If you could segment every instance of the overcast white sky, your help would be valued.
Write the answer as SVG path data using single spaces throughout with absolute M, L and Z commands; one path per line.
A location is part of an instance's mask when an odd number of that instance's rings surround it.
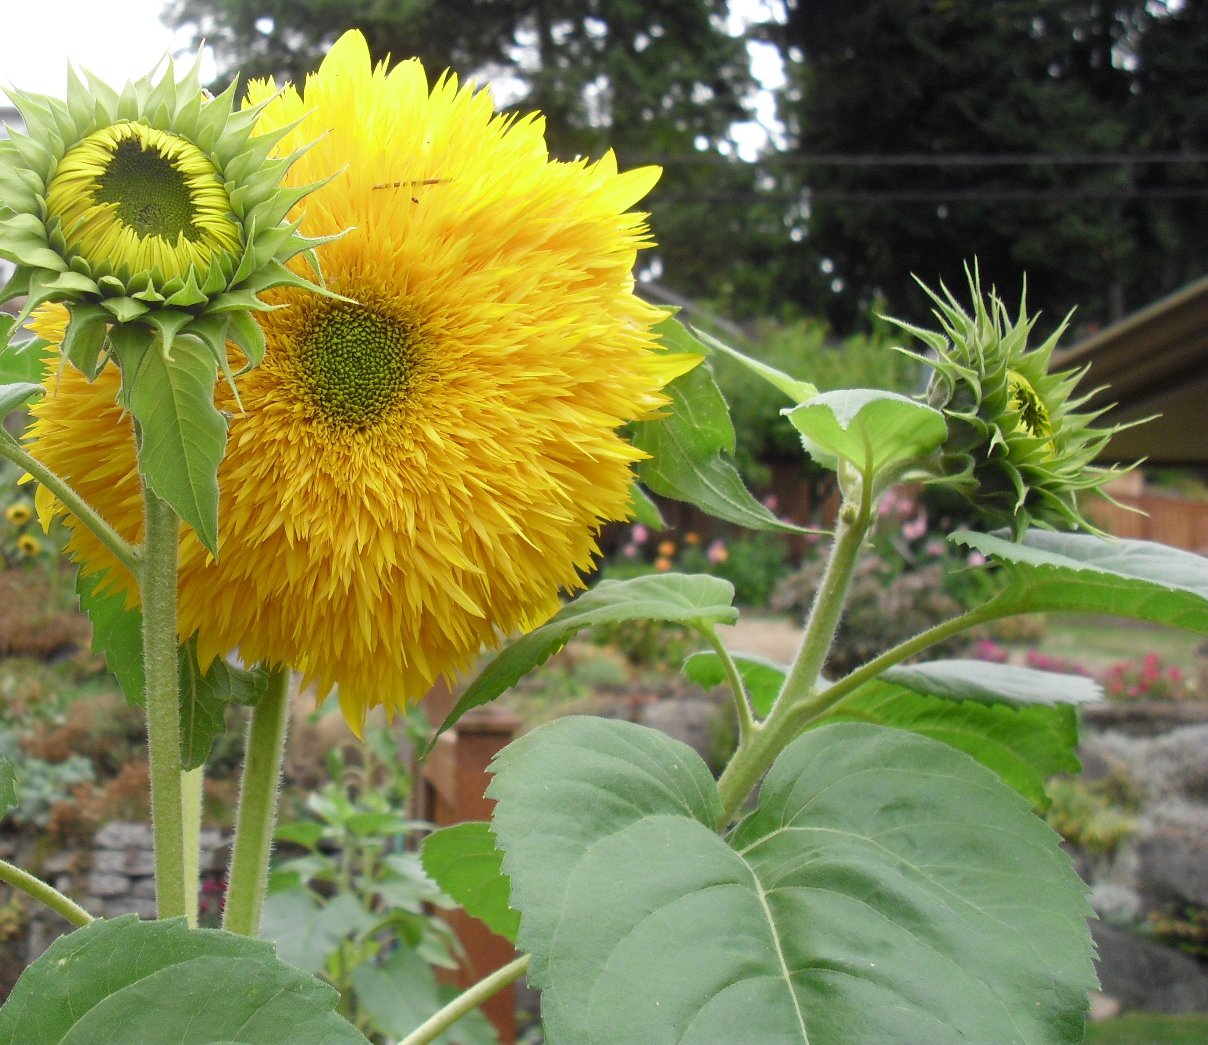
M 173 33 L 158 20 L 164 7 L 163 0 L 6 0 L 2 17 L 3 31 L 0 35 L 0 87 L 13 87 L 62 97 L 66 84 L 66 67 L 69 59 L 115 85 L 147 73 L 174 44 Z
M 185 44 L 159 21 L 166 0 L 3 0 L 3 14 L 0 18 L 0 91 L 11 85 L 23 90 L 63 97 L 66 86 L 66 68 L 69 60 L 116 86 L 148 73 L 165 54 Z M 741 142 L 740 153 L 756 152 L 774 124 L 771 96 L 764 91 L 757 99 L 763 129 L 754 123 L 737 130 Z M 753 53 L 756 73 L 768 87 L 775 87 L 781 76 L 778 59 L 774 60 L 766 46 Z M 739 22 L 765 15 L 766 7 L 777 8 L 777 0 L 732 0 L 732 17 Z M 216 75 L 214 68 L 203 65 L 203 81 Z M 0 106 L 8 102 L 0 95 Z

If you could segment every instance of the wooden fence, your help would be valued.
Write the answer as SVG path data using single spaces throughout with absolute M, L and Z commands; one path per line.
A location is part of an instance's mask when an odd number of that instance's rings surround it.
M 492 704 L 466 714 L 454 729 L 443 734 L 421 769 L 422 786 L 417 789 L 417 815 L 440 827 L 467 821 L 490 820 L 494 802 L 483 795 L 491 779 L 487 768 L 495 755 L 513 739 L 521 724 L 516 714 Z M 517 957 L 513 945 L 487 928 L 485 924 L 459 909 L 443 915 L 465 950 L 462 967 L 442 978 L 464 990 Z M 515 986 L 509 984 L 481 1007 L 496 1029 L 502 1045 L 513 1045 L 516 1037 Z M 422 704 L 430 720 L 439 724 L 453 706 L 454 699 L 447 687 L 437 686 Z
M 1173 494 L 1149 490 L 1142 487 L 1134 492 L 1112 491 L 1112 495 L 1123 507 L 1096 499 L 1088 499 L 1087 511 L 1097 525 L 1116 537 L 1154 541 L 1201 554 L 1208 553 L 1208 503 Z

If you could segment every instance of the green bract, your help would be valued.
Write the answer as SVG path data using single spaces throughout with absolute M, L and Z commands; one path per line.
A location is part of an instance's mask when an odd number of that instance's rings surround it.
M 1074 397 L 1074 390 L 1085 370 L 1049 373 L 1051 356 L 1069 318 L 1040 346 L 1029 350 L 1028 339 L 1035 323 L 1022 302 L 1015 321 L 994 292 L 984 297 L 975 271 L 968 277 L 974 310 L 968 314 L 945 287 L 941 296 L 924 287 L 937 306 L 934 311 L 943 332 L 928 331 L 900 321 L 893 321 L 926 343 L 937 355 L 925 361 L 935 369 L 926 395 L 929 404 L 945 413 L 949 435 L 939 452 L 938 469 L 941 480 L 956 488 L 995 525 L 1009 525 L 1017 538 L 1030 526 L 1098 531 L 1080 512 L 1076 496 L 1083 491 L 1102 492 L 1102 485 L 1121 470 L 1090 465 L 1118 427 L 1091 427 L 1102 411 L 1078 411 L 1090 396 Z
M 285 216 L 315 185 L 284 189 L 278 185 L 295 157 L 275 158 L 269 155 L 288 127 L 270 134 L 252 135 L 260 107 L 234 110 L 234 86 L 212 98 L 201 87 L 196 65 L 178 80 L 171 64 L 157 81 L 152 73 L 117 92 L 91 75 L 70 70 L 66 100 L 10 90 L 27 128 L 0 142 L 0 255 L 17 265 L 15 274 L 0 294 L 0 301 L 26 295 L 22 319 L 44 302 L 63 302 L 71 311 L 62 354 L 92 378 L 110 350 L 121 356 L 131 340 L 143 347 L 158 339 L 167 357 L 176 338 L 189 335 L 206 345 L 225 371 L 227 338 L 236 343 L 254 366 L 264 354 L 263 337 L 247 310 L 262 308 L 256 294 L 276 284 L 310 285 L 283 263 L 319 242 L 301 236 Z M 106 337 L 112 324 L 124 324 L 123 341 L 107 344 Z

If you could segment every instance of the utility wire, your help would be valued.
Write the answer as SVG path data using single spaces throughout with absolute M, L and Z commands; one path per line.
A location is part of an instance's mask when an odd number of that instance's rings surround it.
M 732 167 L 750 166 L 825 167 L 953 167 L 966 166 L 989 167 L 1034 166 L 1119 166 L 1208 164 L 1208 152 L 1156 152 L 1150 153 L 929 153 L 867 154 L 820 153 L 816 154 L 772 154 L 750 161 L 708 153 L 660 156 L 624 156 L 625 164 L 656 164 L 662 166 L 709 166 Z
M 969 189 L 803 190 L 801 194 L 740 192 L 728 193 L 651 193 L 661 204 L 674 203 L 811 204 L 825 202 L 865 203 L 918 203 L 941 204 L 975 201 L 1064 201 L 1118 199 L 1141 199 L 1152 200 L 1208 198 L 1208 185 L 1155 188 L 1121 187 L 1109 188 L 1001 188 Z

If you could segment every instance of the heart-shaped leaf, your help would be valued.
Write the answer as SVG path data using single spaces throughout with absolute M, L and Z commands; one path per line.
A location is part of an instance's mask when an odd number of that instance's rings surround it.
M 82 1045 L 171 1042 L 175 1045 L 367 1045 L 367 1039 L 335 1012 L 336 991 L 277 958 L 271 945 L 216 930 L 189 930 L 183 920 L 143 921 L 132 915 L 108 921 L 100 920 L 56 940 L 21 976 L 0 1013 L 0 1045 Z
M 514 943 L 520 916 L 509 905 L 510 884 L 502 870 L 502 854 L 497 847 L 489 824 L 482 822 L 465 822 L 433 832 L 423 841 L 422 858 L 425 870 L 447 895 L 460 904 L 467 913 L 481 920 L 492 930 Z
M 533 955 L 529 979 L 543 990 L 543 1015 L 550 1038 L 559 1041 L 778 1042 L 892 1041 L 1030 1043 L 1081 1042 L 1089 988 L 1095 984 L 1085 891 L 1053 833 L 1000 778 L 952 747 L 906 732 L 850 722 L 807 732 L 780 755 L 762 786 L 758 807 L 724 840 L 713 831 L 719 809 L 715 789 L 700 757 L 658 733 L 618 721 L 561 719 L 516 740 L 498 758 L 490 795 L 498 800 L 494 827 L 522 918 L 518 943 Z
M 264 939 L 273 941 L 281 959 L 308 973 L 318 973 L 323 969 L 329 956 L 338 949 L 346 938 L 371 926 L 375 919 L 351 893 L 339 893 L 326 903 L 320 903 L 309 889 L 304 886 L 274 893 L 266 896 L 260 935 Z
M 902 468 L 924 457 L 943 443 L 947 434 L 947 426 L 942 413 L 927 405 L 897 393 L 867 388 L 823 393 L 784 413 L 801 434 L 806 452 L 822 466 L 837 470 L 839 460 L 847 461 L 869 481 L 877 476 L 880 486 L 900 474 Z
M 465 712 L 494 700 L 530 670 L 546 661 L 579 631 L 592 625 L 634 620 L 653 620 L 699 627 L 732 622 L 739 616 L 733 605 L 733 587 L 726 581 L 708 575 L 665 574 L 644 576 L 622 581 L 603 581 L 563 607 L 549 622 L 509 644 L 490 662 L 468 688 L 437 731 L 436 737 L 452 726 Z

